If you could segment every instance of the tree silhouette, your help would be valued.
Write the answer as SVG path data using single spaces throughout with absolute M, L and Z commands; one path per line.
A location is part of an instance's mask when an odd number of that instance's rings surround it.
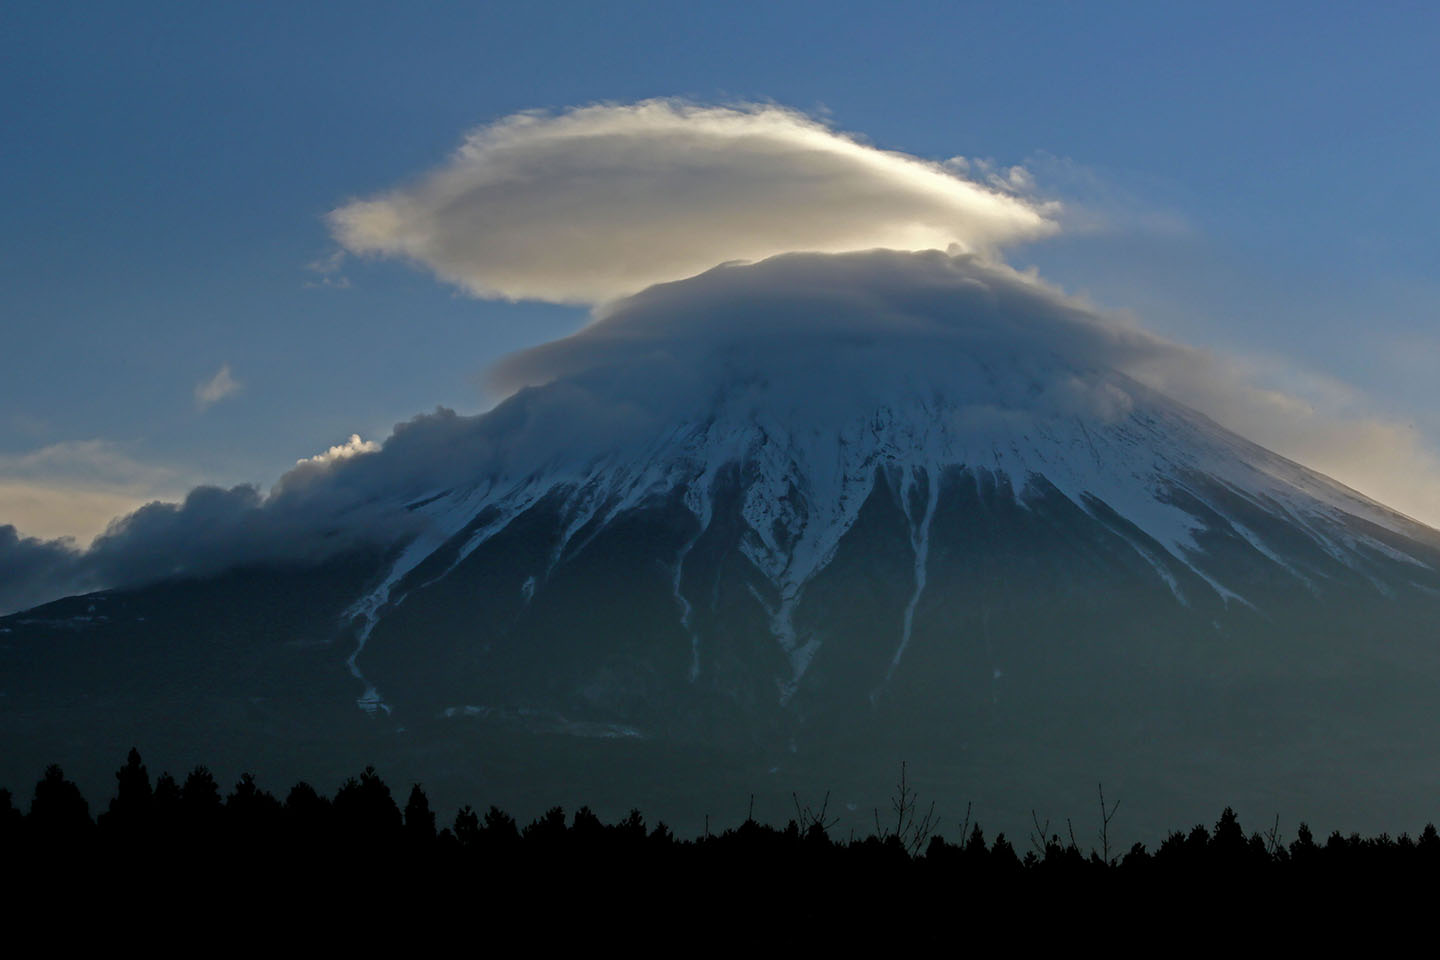
M 557 806 L 551 808 L 544 814 L 527 825 L 521 833 L 522 838 L 528 845 L 532 844 L 539 853 L 552 853 L 559 849 L 565 838 L 567 830 L 564 809 Z
M 473 809 L 468 804 L 461 807 L 457 813 L 453 826 L 453 833 L 461 848 L 469 850 L 474 849 L 480 841 L 480 819 Z
M 49 843 L 66 843 L 83 840 L 93 825 L 90 817 L 88 804 L 76 784 L 66 779 L 61 766 L 52 764 L 46 770 L 43 777 L 36 785 L 26 824 L 36 838 Z
M 181 790 L 175 779 L 167 772 L 162 772 L 155 782 L 152 798 L 152 822 L 158 838 L 167 845 L 173 842 L 181 829 L 182 819 L 182 799 Z
M 13 804 L 13 796 L 11 790 L 0 788 L 0 844 L 9 845 L 18 837 L 23 827 L 23 816 L 20 810 Z
M 243 774 L 225 803 L 225 818 L 231 842 L 248 846 L 255 845 L 263 846 L 274 842 L 283 812 L 283 806 L 274 796 L 258 787 L 252 773 Z
M 508 846 L 520 840 L 520 834 L 515 819 L 497 806 L 492 805 L 487 811 L 484 818 L 484 833 L 487 843 L 500 847 Z
M 183 827 L 192 840 L 207 842 L 214 839 L 220 831 L 223 805 L 218 785 L 208 768 L 198 764 L 187 776 L 180 790 L 180 802 Z
M 919 802 L 918 795 L 908 783 L 907 774 L 908 763 L 902 761 L 895 794 L 891 798 L 892 812 L 895 818 L 893 827 L 882 828 L 878 809 L 875 810 L 875 826 L 877 836 L 902 848 L 912 857 L 919 854 L 931 834 L 939 824 L 933 801 L 924 816 L 919 815 L 918 808 Z
M 349 836 L 367 835 L 383 846 L 397 839 L 402 827 L 402 815 L 392 796 L 389 788 L 378 775 L 373 767 L 367 766 L 358 778 L 349 778 L 334 797 L 333 808 L 338 829 Z
M 1216 824 L 1214 832 L 1210 840 L 1210 847 L 1218 864 L 1228 867 L 1233 867 L 1244 861 L 1246 849 L 1246 838 L 1233 809 L 1226 807 Z
M 1107 803 L 1104 796 L 1103 783 L 1096 786 L 1098 790 L 1101 821 L 1101 826 L 1099 832 L 1099 838 L 1101 842 L 1101 859 L 1107 864 L 1111 864 L 1110 843 L 1110 824 L 1118 809 L 1119 801 L 1117 800 L 1107 808 Z
M 422 846 L 436 839 L 436 818 L 430 807 L 428 799 L 418 781 L 412 787 L 404 812 L 404 827 L 407 838 L 412 845 Z
M 282 809 L 281 820 L 284 842 L 292 849 L 308 851 L 312 854 L 322 854 L 333 841 L 333 823 L 332 808 L 329 799 L 319 794 L 308 782 L 299 781 L 287 793 Z
M 1297 830 L 1297 836 L 1290 846 L 1290 855 L 1293 862 L 1299 867 L 1310 867 L 1314 863 L 1319 851 L 1319 846 L 1315 843 L 1312 831 L 1306 823 L 1301 822 Z
M 192 769 L 181 788 L 181 800 L 184 807 L 193 814 L 209 816 L 217 814 L 222 805 L 219 787 L 215 779 L 207 767 L 201 765 Z
M 646 836 L 646 826 L 644 818 L 639 810 L 632 808 L 626 818 L 614 827 L 615 834 L 630 845 L 642 843 Z
M 113 835 L 128 841 L 138 840 L 148 832 L 153 805 L 153 791 L 147 770 L 137 749 L 131 747 L 125 764 L 116 771 L 117 791 L 115 796 L 110 800 L 107 811 L 99 817 L 99 826 Z
M 283 807 L 286 815 L 307 825 L 314 823 L 328 815 L 330 804 L 328 800 L 320 795 L 308 782 L 298 781 L 287 794 Z

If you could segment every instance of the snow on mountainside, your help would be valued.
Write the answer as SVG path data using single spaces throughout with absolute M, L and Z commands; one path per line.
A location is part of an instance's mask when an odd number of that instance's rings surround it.
M 406 491 L 406 507 L 422 524 L 375 588 L 353 604 L 358 633 L 349 668 L 360 678 L 367 640 L 382 618 L 451 571 L 538 503 L 555 504 L 561 526 L 546 563 L 520 587 L 525 603 L 544 604 L 547 582 L 557 565 L 578 554 L 618 518 L 677 495 L 693 518 L 693 530 L 664 562 L 669 565 L 676 622 L 690 634 L 690 680 L 703 672 L 706 652 L 692 625 L 695 601 L 682 591 L 687 556 L 713 523 L 717 477 L 732 467 L 742 480 L 740 553 L 772 590 L 756 597 L 789 670 L 779 681 L 781 703 L 792 697 L 823 641 L 797 631 L 795 615 L 808 587 L 832 560 L 881 476 L 896 486 L 912 560 L 907 602 L 895 628 L 885 680 L 904 659 L 927 580 L 934 521 L 946 471 L 983 471 L 1008 487 L 1018 505 L 1057 492 L 1125 542 L 1183 606 L 1194 599 L 1176 571 L 1189 571 L 1226 605 L 1260 602 L 1207 556 L 1201 534 L 1214 531 L 1239 540 L 1313 594 L 1325 591 L 1323 576 L 1290 556 L 1291 549 L 1254 527 L 1251 511 L 1261 511 L 1382 591 L 1389 587 L 1367 572 L 1377 556 L 1428 571 L 1430 561 L 1404 544 L 1432 537 L 1427 529 L 1298 464 L 1251 444 L 1108 364 L 1106 350 L 1126 360 L 1137 348 L 1114 349 L 1108 342 L 1125 335 L 1043 302 L 1019 280 L 966 261 L 938 259 L 926 265 L 927 295 L 865 304 L 883 324 L 869 327 L 851 315 L 827 316 L 820 296 L 801 338 L 765 325 L 773 294 L 763 286 L 743 290 L 699 326 L 704 335 L 649 338 L 650 304 L 633 303 L 560 347 L 547 383 L 523 390 L 495 411 L 466 425 L 491 453 L 480 478 Z M 368 685 L 360 704 L 371 711 L 385 705 L 375 685 Z M 817 258 L 821 276 L 844 258 Z

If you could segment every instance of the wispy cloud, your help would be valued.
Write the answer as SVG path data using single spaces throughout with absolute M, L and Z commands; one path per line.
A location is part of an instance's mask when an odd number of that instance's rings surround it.
M 306 264 L 306 270 L 317 275 L 317 279 L 305 281 L 305 288 L 316 288 L 325 287 L 343 289 L 350 288 L 350 281 L 342 272 L 347 253 L 342 249 L 336 249 L 330 253 Z
M 234 378 L 228 364 L 223 364 L 213 376 L 197 384 L 194 390 L 194 395 L 197 408 L 203 412 L 218 402 L 239 392 L 242 388 L 241 382 Z
M 412 185 L 343 205 L 329 216 L 334 236 L 351 253 L 393 256 L 415 261 L 476 296 L 583 303 L 607 300 L 661 282 L 695 275 L 721 262 L 759 259 L 789 251 L 841 252 L 877 248 L 987 250 L 1054 231 L 1053 209 L 964 176 L 954 168 L 874 147 L 797 111 L 766 104 L 708 108 L 668 99 L 626 105 L 598 105 L 557 113 L 521 113 L 473 132 L 447 164 Z
M 1061 232 L 1068 235 L 1112 234 L 1179 239 L 1195 236 L 1195 226 L 1176 208 L 1159 199 L 1168 191 L 1158 182 L 1138 186 L 1095 167 L 1043 150 L 1026 157 L 1023 165 L 1003 166 L 989 159 L 955 158 L 947 163 L 965 162 L 972 175 L 992 186 L 1039 203 L 1052 203 Z

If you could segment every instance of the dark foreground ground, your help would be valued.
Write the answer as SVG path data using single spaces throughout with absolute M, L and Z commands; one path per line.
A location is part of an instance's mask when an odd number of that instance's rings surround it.
M 232 948 L 258 933 L 312 936 L 318 931 L 354 948 L 404 942 L 412 952 L 440 950 L 441 938 L 464 932 L 466 954 L 492 953 L 503 943 L 536 946 L 560 940 L 637 951 L 705 952 L 720 947 L 772 950 L 842 945 L 895 949 L 1104 944 L 1119 952 L 1177 951 L 1211 938 L 1242 935 L 1250 946 L 1364 934 L 1373 944 L 1409 929 L 1429 935 L 1440 874 L 1440 835 L 1429 825 L 1417 836 L 1313 835 L 1303 824 L 1288 838 L 1276 824 L 1248 833 L 1229 808 L 1215 822 L 1174 831 L 1159 845 L 1116 848 L 1103 820 L 1093 843 L 1068 825 L 1036 821 L 1029 837 L 988 836 L 981 825 L 961 819 L 944 831 L 908 781 L 898 780 L 889 810 L 876 812 L 871 831 L 838 835 L 833 811 L 795 799 L 794 815 L 781 827 L 745 819 L 683 837 L 638 812 L 606 823 L 585 806 L 569 813 L 557 807 L 524 824 L 496 807 L 439 820 L 418 783 L 398 797 L 377 773 L 368 769 L 328 796 L 301 782 L 278 798 L 245 777 L 227 791 L 202 767 L 183 778 L 151 777 L 137 752 L 117 771 L 113 796 L 92 805 L 58 767 L 51 767 L 24 800 L 0 793 L 0 846 L 9 931 L 48 928 L 57 945 L 108 931 L 197 930 Z

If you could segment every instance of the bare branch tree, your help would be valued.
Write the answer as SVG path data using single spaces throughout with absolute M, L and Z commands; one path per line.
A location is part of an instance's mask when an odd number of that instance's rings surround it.
M 900 775 L 891 803 L 895 818 L 895 825 L 888 829 L 882 828 L 877 807 L 874 812 L 877 837 L 887 841 L 893 839 L 901 845 L 911 857 L 917 856 L 941 821 L 935 814 L 935 806 L 933 801 L 923 816 L 919 815 L 919 796 L 908 783 L 907 763 L 902 761 Z M 969 822 L 969 811 L 967 807 L 966 826 Z
M 802 806 L 798 799 L 798 795 L 792 792 L 792 799 L 795 806 L 797 823 L 803 835 L 814 829 L 826 833 L 838 823 L 839 817 L 827 818 L 828 805 L 831 793 L 827 791 L 821 806 L 818 811 L 808 805 Z
M 1032 820 L 1035 830 L 1030 835 L 1030 842 L 1038 857 L 1044 858 L 1048 848 L 1048 840 L 1050 833 L 1050 821 L 1048 817 L 1043 827 L 1039 822 L 1036 812 L 1032 807 Z
M 1267 852 L 1272 859 L 1281 848 L 1281 842 L 1282 840 L 1279 829 L 1279 815 L 1277 811 L 1274 823 L 1271 829 L 1264 834 Z
M 1099 833 L 1102 851 L 1102 859 L 1107 866 L 1111 864 L 1109 839 L 1108 834 L 1108 827 L 1115 814 L 1119 804 L 1118 799 L 1108 810 L 1103 793 L 1103 782 L 1098 785 L 1101 818 L 1101 828 Z

